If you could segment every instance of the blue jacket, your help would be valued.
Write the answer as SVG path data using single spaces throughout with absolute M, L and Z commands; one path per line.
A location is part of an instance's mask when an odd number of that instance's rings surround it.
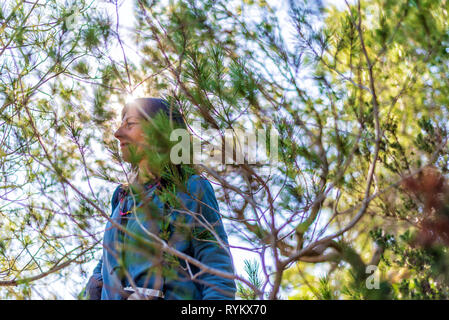
M 127 279 L 131 278 L 137 287 L 153 288 L 162 283 L 163 287 L 157 287 L 165 293 L 165 299 L 190 299 L 194 300 L 219 299 L 235 299 L 236 286 L 234 280 L 226 279 L 206 272 L 200 274 L 192 281 L 189 273 L 194 275 L 200 270 L 192 264 L 187 265 L 183 259 L 168 259 L 174 263 L 166 267 L 163 275 L 155 272 L 156 259 L 151 258 L 153 253 L 155 257 L 161 253 L 150 246 L 142 244 L 142 239 L 150 242 L 154 241 L 141 227 L 136 220 L 136 216 L 144 227 L 160 236 L 164 234 L 169 245 L 211 267 L 230 273 L 234 273 L 234 268 L 230 252 L 213 241 L 214 237 L 189 214 L 182 212 L 183 206 L 171 212 L 163 210 L 164 206 L 158 196 L 154 194 L 155 187 L 151 187 L 146 192 L 147 196 L 153 196 L 152 203 L 155 207 L 151 210 L 160 215 L 165 215 L 165 220 L 149 218 L 148 212 L 137 209 L 133 212 L 127 214 L 125 228 L 137 236 L 137 239 L 121 232 L 108 221 L 105 229 L 103 241 L 103 255 L 95 269 L 91 278 L 95 281 L 102 281 L 101 300 L 117 300 L 124 299 L 118 288 L 132 286 Z M 199 213 L 198 218 L 203 218 L 213 226 L 216 233 L 225 245 L 229 243 L 219 213 L 219 209 L 213 188 L 208 180 L 194 174 L 188 179 L 186 192 L 177 192 L 177 198 L 190 211 Z M 122 186 L 118 186 L 114 192 L 111 203 L 112 209 L 111 218 L 120 223 L 118 195 Z M 123 211 L 132 210 L 133 206 L 133 197 L 129 194 L 125 199 L 126 204 Z M 129 276 L 124 276 L 123 269 L 127 272 Z M 137 206 L 141 203 L 137 200 Z

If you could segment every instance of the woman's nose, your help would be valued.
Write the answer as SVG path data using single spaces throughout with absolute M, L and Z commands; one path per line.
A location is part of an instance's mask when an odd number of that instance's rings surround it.
M 115 131 L 114 135 L 119 141 L 122 137 L 122 128 L 121 126 Z

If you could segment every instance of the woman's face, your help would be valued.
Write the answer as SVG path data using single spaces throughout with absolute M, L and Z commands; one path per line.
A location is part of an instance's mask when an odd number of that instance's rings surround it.
M 125 162 L 130 162 L 130 155 L 129 146 L 132 145 L 136 147 L 138 155 L 142 151 L 145 143 L 144 138 L 143 132 L 140 124 L 141 118 L 136 107 L 134 106 L 128 106 L 123 110 L 122 117 L 122 124 L 114 134 L 115 137 L 119 140 L 120 144 L 120 148 L 122 153 L 122 157 Z

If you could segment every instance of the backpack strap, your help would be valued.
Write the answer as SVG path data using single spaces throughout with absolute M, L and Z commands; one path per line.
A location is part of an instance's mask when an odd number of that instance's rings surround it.
M 121 184 L 115 190 L 113 194 L 111 202 L 112 207 L 111 216 L 119 202 L 119 196 L 123 189 Z

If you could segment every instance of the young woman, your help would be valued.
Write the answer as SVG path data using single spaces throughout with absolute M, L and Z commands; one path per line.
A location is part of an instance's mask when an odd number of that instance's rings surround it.
M 119 140 L 123 160 L 132 164 L 132 174 L 129 184 L 121 184 L 114 191 L 111 203 L 112 209 L 111 219 L 117 223 L 107 222 L 103 240 L 103 254 L 89 281 L 85 291 L 88 299 L 195 299 L 234 299 L 236 289 L 234 280 L 227 276 L 218 276 L 209 270 L 194 265 L 184 257 L 190 257 L 200 262 L 204 266 L 233 275 L 234 270 L 226 233 L 223 226 L 213 188 L 208 180 L 199 176 L 191 165 L 175 165 L 168 160 L 167 152 L 161 144 L 162 136 L 161 127 L 168 132 L 174 128 L 171 124 L 186 128 L 183 118 L 177 110 L 171 107 L 166 100 L 155 98 L 139 98 L 125 105 L 122 111 L 122 124 L 114 135 Z M 185 255 L 182 259 L 173 254 L 168 254 L 158 246 L 160 239 L 179 252 Z M 152 137 L 159 140 L 148 141 L 144 133 L 153 132 Z

